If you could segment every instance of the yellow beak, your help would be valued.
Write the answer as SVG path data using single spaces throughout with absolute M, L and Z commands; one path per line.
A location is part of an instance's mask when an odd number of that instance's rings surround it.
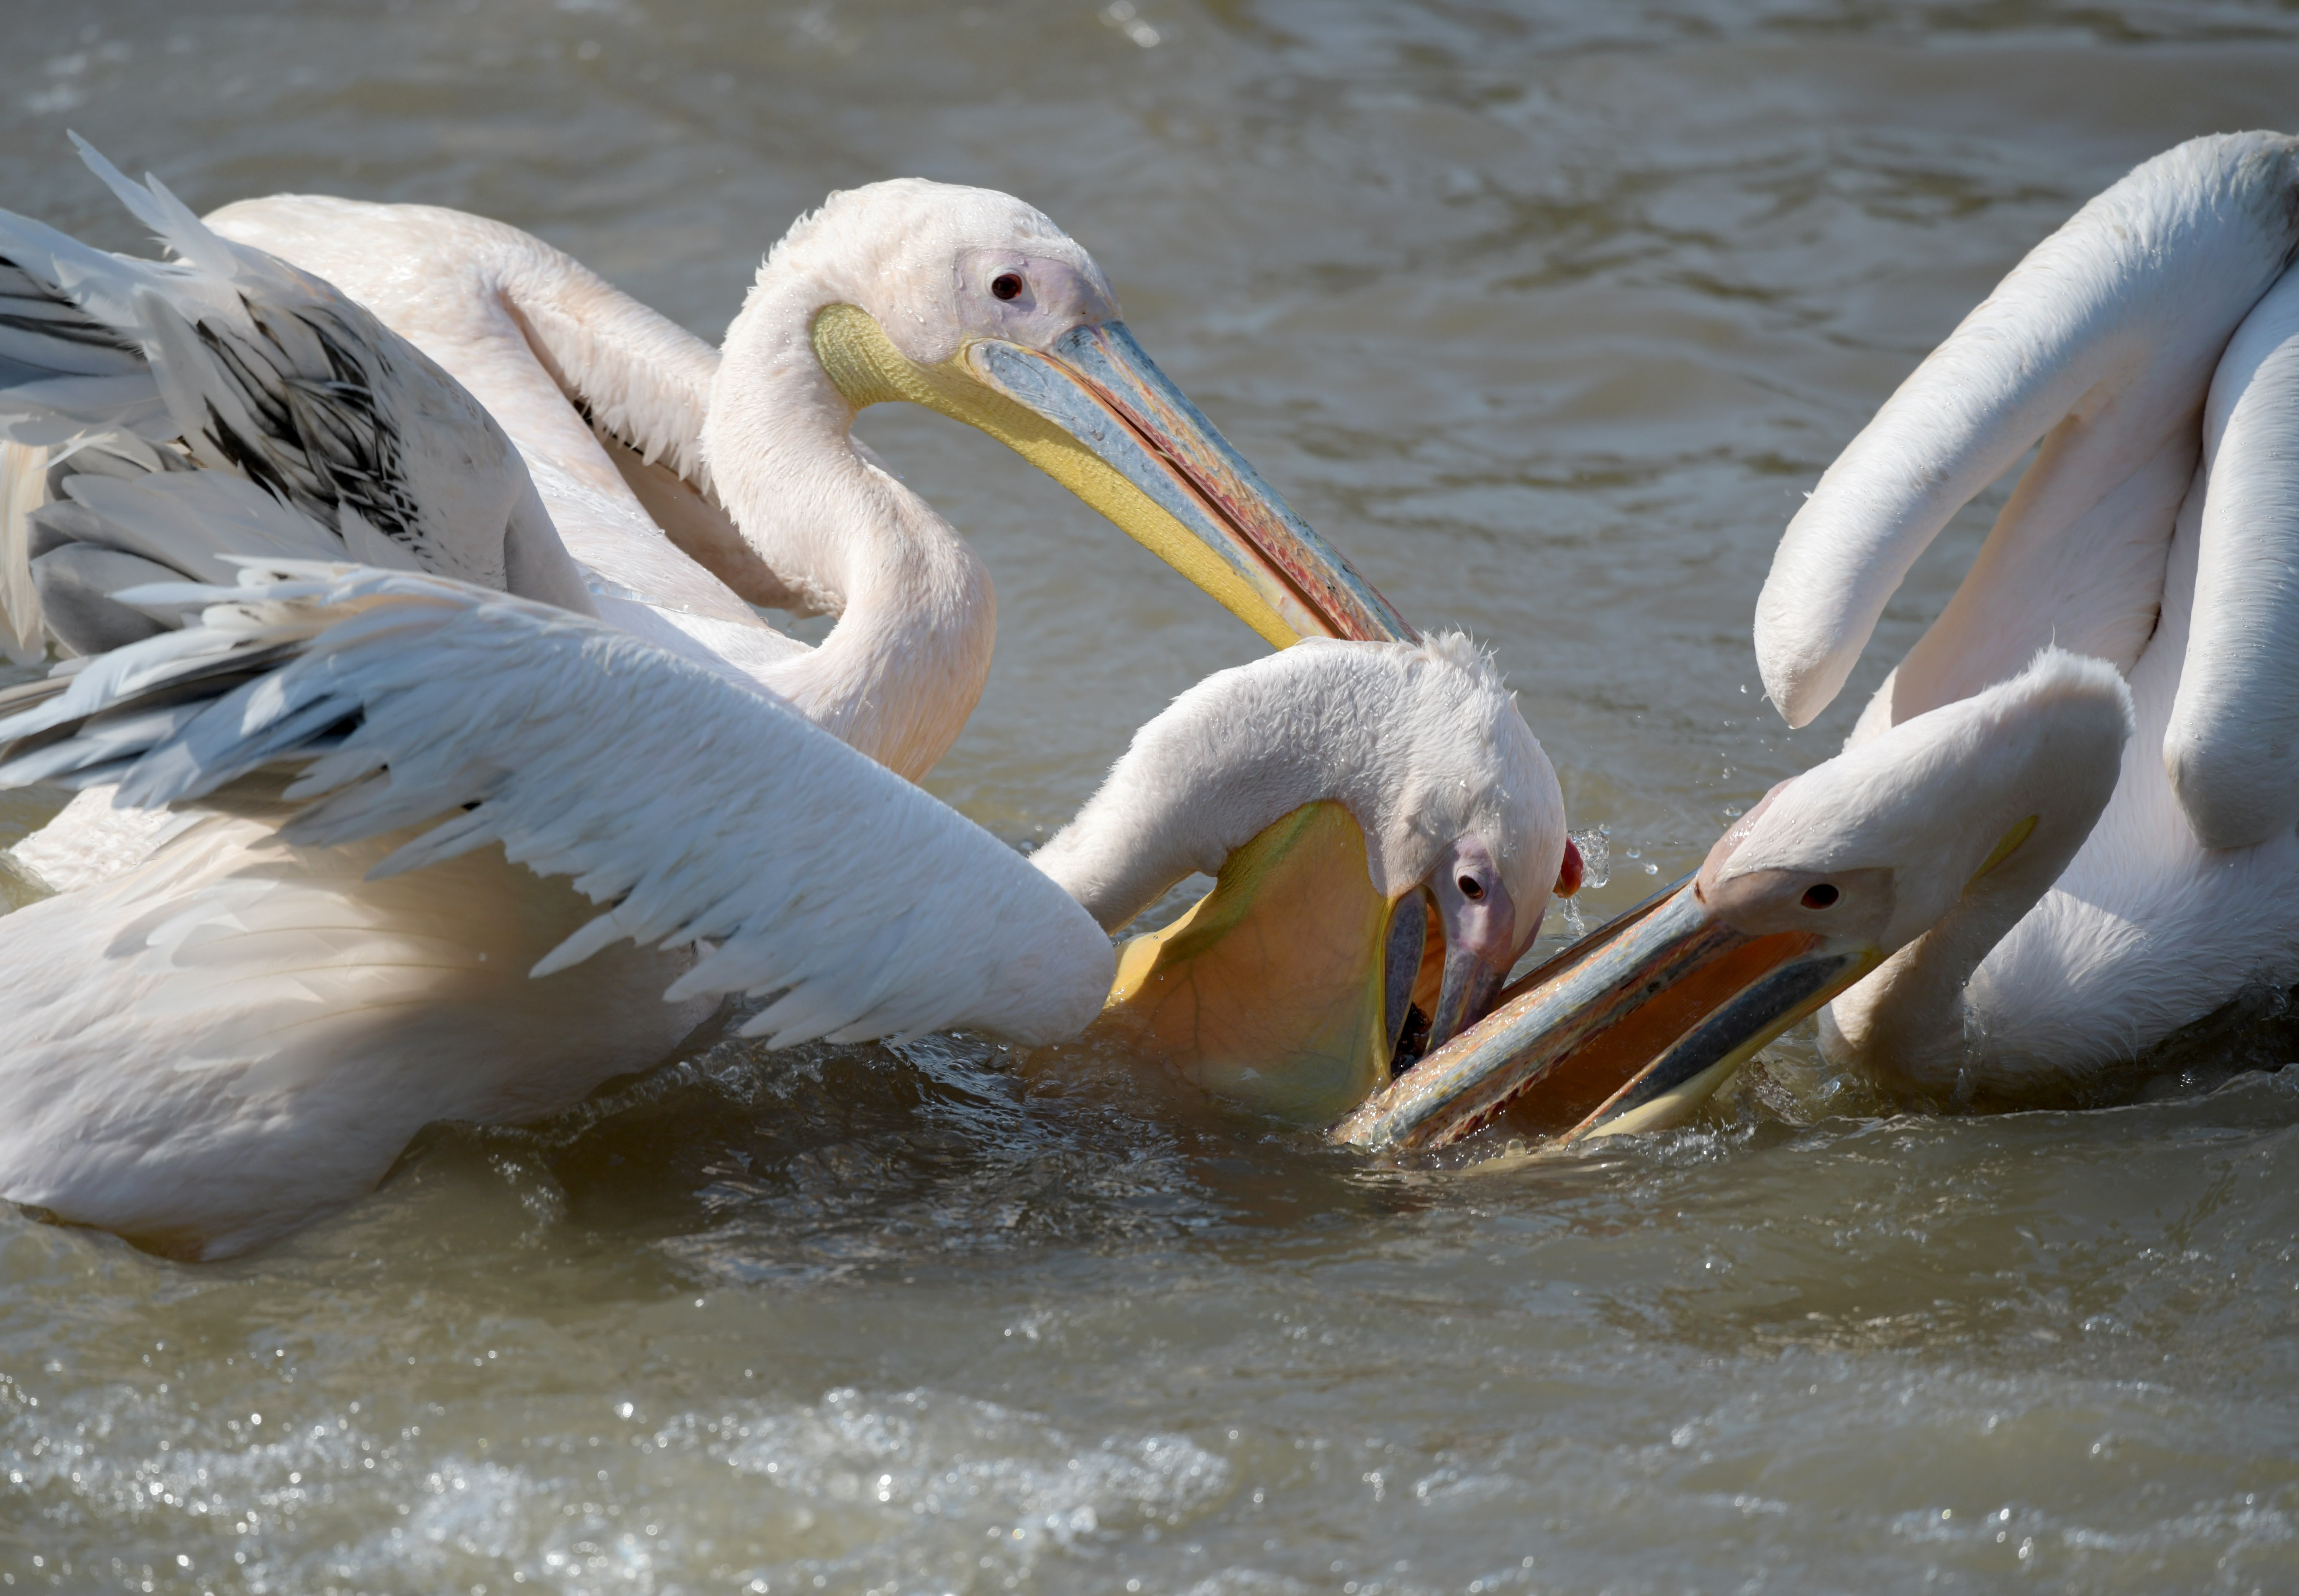
M 1015 450 L 1164 559 L 1277 648 L 1312 635 L 1375 641 L 1416 641 L 1418 635 L 1350 564 L 1298 517 L 1152 361 L 1119 321 L 1076 327 L 1046 351 L 997 339 L 975 339 L 948 360 L 926 367 L 901 353 L 872 316 L 851 305 L 833 305 L 818 313 L 811 334 L 818 360 L 848 401 L 859 407 L 898 400 L 915 401 L 975 426 Z
M 1329 1126 L 1390 1080 L 1390 1064 L 1421 963 L 1426 915 L 1418 889 L 1388 900 L 1371 885 L 1365 836 L 1345 806 L 1328 800 L 1294 810 L 1233 853 L 1208 897 L 1163 930 L 1129 939 L 1120 949 L 1117 975 L 1103 1013 L 1085 1035 L 1172 1070 L 1208 1093 L 1297 1122 Z
M 1426 1150 L 1448 1145 L 1505 1113 L 1513 1126 L 1563 1143 L 1676 1124 L 1690 1114 L 1763 1046 L 1879 964 L 1881 951 L 1865 939 L 1800 931 L 1751 936 L 1714 915 L 1689 877 L 1606 924 L 1509 986 L 1485 1020 L 1427 1057 L 1350 1116 L 1335 1133 L 1337 1140 L 1371 1151 Z

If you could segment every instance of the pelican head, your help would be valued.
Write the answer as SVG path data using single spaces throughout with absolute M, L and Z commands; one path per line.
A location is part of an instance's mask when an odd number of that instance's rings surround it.
M 729 386 L 801 368 L 836 393 L 817 409 L 846 424 L 867 405 L 905 399 L 942 412 L 994 436 L 1053 476 L 1281 648 L 1306 636 L 1411 641 L 1416 634 L 1380 595 L 1289 508 L 1150 359 L 1121 319 L 1116 297 L 1092 256 L 1035 209 L 995 191 L 901 178 L 833 194 L 819 211 L 801 219 L 768 257 L 743 314 L 730 329 L 705 432 L 704 453 L 716 480 L 753 503 L 772 497 L 772 489 L 743 492 L 745 469 L 771 470 L 774 451 L 758 409 L 721 401 Z
M 1124 944 L 1109 1001 L 1092 1034 L 1164 1063 L 1209 1091 L 1296 1121 L 1329 1125 L 1386 1082 L 1409 1008 L 1421 1006 L 1438 1042 L 1479 1014 L 1536 933 L 1569 848 L 1557 778 L 1490 659 L 1457 634 L 1413 644 L 1310 643 L 1206 679 L 1142 730 L 1095 797 L 1035 857 L 1106 928 L 1116 931 L 1192 871 L 1215 876 L 1216 889 L 1173 925 Z
M 1537 1128 L 1573 1138 L 1660 1127 L 1687 1114 L 1779 1032 L 1867 977 L 1837 1008 L 1838 1030 L 1885 1071 L 1916 1075 L 1960 1053 L 1963 1038 L 1908 1021 L 1937 1016 L 1990 948 L 2032 907 L 2079 850 L 2112 794 L 2132 721 L 2129 690 L 2109 664 L 2048 648 L 2015 678 L 1913 718 L 1776 787 L 1717 842 L 1697 875 L 1608 925 L 1526 977 L 1482 1024 L 1429 1057 L 1344 1125 L 1341 1139 L 1376 1149 L 1442 1146 L 1506 1110 Z

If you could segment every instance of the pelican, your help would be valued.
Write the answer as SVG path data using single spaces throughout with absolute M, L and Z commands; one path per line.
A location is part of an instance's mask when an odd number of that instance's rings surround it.
M 1687 1109 L 1780 1026 L 1820 1005 L 1822 1050 L 1911 1104 L 1946 1108 L 2097 1101 L 2130 1087 L 2152 1047 L 2253 987 L 2299 985 L 2299 139 L 2261 133 L 2197 139 L 2141 165 L 2040 244 L 1908 379 L 1830 468 L 1784 536 L 1756 610 L 1756 652 L 1769 694 L 1790 724 L 1806 724 L 1836 694 L 1907 567 L 1953 514 L 2033 445 L 2042 445 L 1948 607 L 1872 697 L 1838 757 L 1780 787 L 1723 838 L 1692 882 L 1523 983 L 1477 1036 L 1418 1067 L 1344 1135 L 1366 1145 L 1440 1145 L 1509 1105 L 1546 1098 L 1545 1119 L 1575 1135 L 1661 1123 Z
M 1038 211 L 1001 193 L 902 179 L 834 194 L 777 244 L 716 351 L 538 240 L 497 222 L 444 210 L 296 195 L 239 202 L 203 223 L 154 180 L 136 186 L 82 143 L 83 158 L 180 259 L 164 269 L 104 254 L 17 217 L 0 234 L 20 275 L 12 379 L 55 412 L 10 432 L 24 448 L 77 444 L 102 431 L 184 445 L 198 465 L 239 464 L 292 492 L 334 533 L 346 482 L 378 487 L 354 506 L 422 566 L 593 614 L 787 702 L 901 774 L 923 775 L 957 737 L 985 681 L 996 620 L 989 575 L 955 531 L 851 434 L 859 408 L 902 399 L 985 430 L 1068 487 L 1281 648 L 1307 635 L 1413 641 L 1414 629 L 1275 494 L 1139 347 L 1092 257 Z M 75 547 L 71 517 L 49 517 L 41 558 L 30 560 L 21 511 L 43 460 L 22 451 L 1 468 L 0 587 L 12 651 L 26 658 L 49 633 L 80 653 L 125 641 L 139 624 L 100 605 L 105 587 L 154 576 Z M 134 524 L 99 478 L 123 473 L 102 447 L 50 474 L 64 495 L 105 492 L 115 525 Z M 808 649 L 760 620 L 751 604 L 840 616 L 820 647 Z M 292 553 L 272 529 L 172 557 Z M 343 385 L 364 391 L 369 412 L 346 418 L 328 399 Z M 439 539 L 499 542 L 443 565 Z M 371 564 L 378 547 L 352 536 L 332 550 Z M 504 502 L 438 501 L 444 484 Z M 168 562 L 147 526 L 133 552 Z M 361 457 L 326 468 L 347 434 Z M 527 469 L 501 469 L 504 439 Z M 220 579 L 212 561 L 183 575 Z M 458 456 L 467 433 L 484 459 Z
M 2299 546 L 2294 408 L 2299 398 L 2299 139 L 2259 133 L 2194 140 L 2138 167 L 2044 242 L 1905 383 L 1832 467 L 1784 537 L 1757 609 L 1757 656 L 1771 698 L 1791 724 L 1805 724 L 1831 699 L 1906 565 L 1971 494 L 2039 442 L 2042 447 L 1950 604 L 1870 700 L 1848 747 L 2006 678 L 2046 644 L 2106 659 L 2130 682 L 2136 728 L 2107 810 L 2052 889 L 1977 963 L 1963 990 L 1923 999 L 1910 959 L 1888 966 L 1830 1005 L 1822 1046 L 1913 1100 L 1945 1104 L 2075 1100 L 2115 1088 L 2130 1061 L 2256 983 L 2299 983 L 2299 595 L 2290 575 Z
M 967 1029 L 1028 1046 L 1085 1034 L 1268 1113 L 1327 1124 L 1386 1080 L 1410 992 L 1441 950 L 1445 1013 L 1463 980 L 1490 989 L 1532 939 L 1565 853 L 1556 778 L 1486 657 L 1453 635 L 1410 644 L 1314 641 L 1207 679 L 1142 730 L 1078 818 L 1028 859 L 784 705 L 592 617 L 428 573 L 250 559 L 234 589 L 163 585 L 120 591 L 118 602 L 195 618 L 19 690 L 0 732 L 0 781 L 99 784 L 168 829 L 130 864 L 0 918 L 0 1003 L 12 1038 L 0 1058 L 0 1196 L 178 1257 L 212 1259 L 262 1244 L 369 1190 L 425 1122 L 532 1119 L 661 1057 L 730 993 L 760 1005 L 742 1029 L 776 1046 Z M 1115 950 L 1108 934 L 1192 870 L 1218 881 L 1184 922 Z
M 1126 327 L 1104 273 L 1085 251 L 1033 208 L 994 191 L 900 178 L 834 194 L 777 243 L 716 351 L 538 239 L 503 224 L 449 210 L 295 195 L 238 202 L 208 219 L 214 230 L 327 279 L 430 356 L 475 395 L 519 448 L 569 550 L 603 589 L 652 608 L 854 746 L 908 776 L 923 774 L 956 739 L 985 681 L 996 618 L 990 578 L 970 547 L 851 435 L 858 410 L 883 401 L 915 401 L 989 433 L 1067 486 L 1281 648 L 1306 635 L 1413 641 L 1415 630 L 1280 499 L 1153 363 Z M 840 618 L 818 649 L 807 649 L 766 627 L 749 605 Z

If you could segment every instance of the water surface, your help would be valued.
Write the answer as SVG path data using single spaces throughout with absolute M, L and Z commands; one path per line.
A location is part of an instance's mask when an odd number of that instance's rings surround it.
M 371 1201 L 252 1261 L 186 1269 L 95 1236 L 0 1214 L 0 1578 L 67 1591 L 1372 1592 L 1996 1590 L 2021 1576 L 2078 1592 L 2266 1591 L 2299 1587 L 2299 1081 L 2265 1074 L 2112 1112 L 1943 1121 L 1882 1118 L 1791 1044 L 1697 1127 L 1564 1160 L 1398 1174 L 1116 1076 L 1030 1083 L 992 1049 L 934 1041 L 770 1055 L 728 1045 L 531 1131 L 438 1130 Z M 766 245 L 829 189 L 902 172 L 1005 187 L 1038 203 L 1100 256 L 1143 343 L 1286 494 L 1421 624 L 1461 624 L 1494 647 L 1561 772 L 1576 825 L 1610 829 L 1606 911 L 1692 864 L 1732 811 L 1832 749 L 1864 693 L 1942 603 L 1997 500 L 1963 517 L 1916 570 L 1838 709 L 1791 736 L 1760 702 L 1747 634 L 1771 548 L 1801 494 L 1873 406 L 2031 242 L 2135 162 L 2190 134 L 2299 122 L 2299 22 L 2270 4 L 1224 3 L 773 5 L 595 0 L 230 4 L 84 0 L 13 29 L 0 64 L 0 202 L 120 248 L 136 235 L 66 152 L 67 125 L 203 206 L 285 189 L 455 204 L 533 228 L 706 335 L 723 328 Z M 864 431 L 982 550 L 1003 624 L 989 692 L 931 788 L 1017 841 L 1059 823 L 1141 722 L 1201 673 L 1257 651 L 1239 625 L 996 445 L 934 417 L 885 409 Z

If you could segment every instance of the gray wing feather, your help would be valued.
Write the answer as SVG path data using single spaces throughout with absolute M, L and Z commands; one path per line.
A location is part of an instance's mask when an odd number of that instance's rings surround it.
M 330 285 L 215 234 L 159 183 L 134 184 L 83 145 L 89 165 L 179 259 L 152 262 L 99 252 L 33 219 L 0 211 L 0 440 L 79 453 L 77 467 L 51 475 L 58 499 L 92 502 L 73 483 L 199 468 L 248 486 L 273 506 L 212 525 L 224 533 L 276 524 L 241 543 L 212 534 L 158 549 L 132 533 L 138 517 L 147 533 L 169 522 L 162 511 L 116 492 L 105 501 L 108 517 L 129 509 L 129 529 L 95 537 L 207 581 L 224 574 L 200 558 L 209 552 L 329 558 L 442 574 L 500 590 L 507 582 L 506 537 L 516 520 L 534 537 L 549 524 L 519 455 L 486 411 L 453 378 Z M 117 644 L 122 623 L 117 608 L 77 602 L 54 618 L 61 641 L 84 654 Z M 34 541 L 89 541 L 88 522 L 33 510 Z M 581 605 L 580 589 L 559 581 L 552 596 Z M 286 541 L 274 534 L 279 521 L 309 523 Z

